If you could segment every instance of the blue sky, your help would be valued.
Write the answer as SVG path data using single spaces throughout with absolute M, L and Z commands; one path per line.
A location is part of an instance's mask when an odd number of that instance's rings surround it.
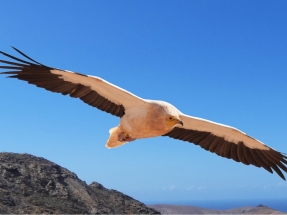
M 282 152 L 287 152 L 286 136 L 287 126 L 287 15 L 287 1 L 203 1 L 62 1 L 1 1 L 0 26 L 0 50 L 15 54 L 10 46 L 14 46 L 41 63 L 59 68 L 98 76 L 143 98 L 162 100 L 172 103 L 184 113 L 233 126 L 260 140 L 266 144 Z M 118 125 L 119 119 L 89 106 L 79 100 L 46 91 L 20 81 L 0 77 L 0 94 L 1 100 L 0 111 L 1 151 L 27 153 L 43 157 L 71 170 L 88 183 L 96 181 L 108 188 L 121 191 L 141 201 L 159 203 L 197 200 L 279 198 L 287 198 L 287 183 L 279 177 L 264 170 L 225 159 L 206 151 L 195 145 L 163 137 L 139 140 L 109 151 L 105 146 L 109 129 Z

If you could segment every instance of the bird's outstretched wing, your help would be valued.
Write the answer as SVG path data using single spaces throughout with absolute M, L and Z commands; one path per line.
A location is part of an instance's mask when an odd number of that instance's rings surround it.
M 273 173 L 272 168 L 282 179 L 286 180 L 280 169 L 280 168 L 287 173 L 287 156 L 265 145 L 259 141 L 234 128 L 202 119 L 185 115 L 181 115 L 180 117 L 185 127 L 175 127 L 172 131 L 162 136 L 168 136 L 172 138 L 190 142 L 200 146 L 204 149 L 223 157 L 237 161 L 249 165 L 251 164 L 257 167 L 262 167 L 271 173 Z
M 15 78 L 26 81 L 29 83 L 53 92 L 61 93 L 64 95 L 68 94 L 72 97 L 79 98 L 86 103 L 101 110 L 112 114 L 121 118 L 124 114 L 126 109 L 135 105 L 139 105 L 145 101 L 129 92 L 114 85 L 98 77 L 86 75 L 69 71 L 58 69 L 41 64 L 26 55 L 17 49 L 13 47 L 18 52 L 32 62 L 29 62 L 15 57 L 0 51 L 0 53 L 16 61 L 17 62 L 13 62 L 2 60 L 0 60 L 5 65 L 0 65 L 0 69 L 5 69 L 9 71 L 1 72 L 0 74 L 7 74 L 9 78 Z

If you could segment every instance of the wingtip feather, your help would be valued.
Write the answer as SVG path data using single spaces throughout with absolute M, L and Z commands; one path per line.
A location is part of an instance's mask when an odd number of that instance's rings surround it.
M 28 56 L 18 49 L 12 46 L 11 45 L 12 48 L 23 56 L 32 61 L 35 63 L 36 63 L 40 65 L 44 66 L 46 66 L 36 61 Z

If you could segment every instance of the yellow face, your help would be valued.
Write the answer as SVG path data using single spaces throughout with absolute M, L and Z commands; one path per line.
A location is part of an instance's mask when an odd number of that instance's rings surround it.
M 174 116 L 168 116 L 166 119 L 166 123 L 168 127 L 174 127 L 174 126 L 179 124 L 183 126 L 183 122 L 178 118 Z

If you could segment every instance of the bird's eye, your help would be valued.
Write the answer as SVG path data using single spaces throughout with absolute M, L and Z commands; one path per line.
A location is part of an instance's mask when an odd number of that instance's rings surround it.
M 171 117 L 169 117 L 169 120 L 173 120 L 173 118 Z

